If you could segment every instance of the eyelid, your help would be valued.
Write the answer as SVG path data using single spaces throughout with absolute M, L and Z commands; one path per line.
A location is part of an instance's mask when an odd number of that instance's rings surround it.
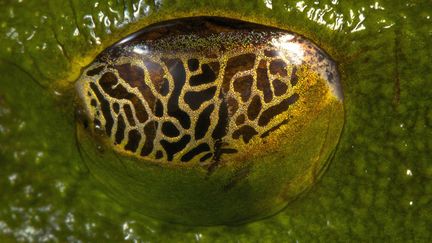
M 37 81 L 45 87 L 49 87 L 62 92 L 70 87 L 73 82 L 79 77 L 80 70 L 91 62 L 97 54 L 110 45 L 131 33 L 149 24 L 176 17 L 183 17 L 205 13 L 211 15 L 217 15 L 246 20 L 263 24 L 278 26 L 312 37 L 321 26 L 317 18 L 309 18 L 307 12 L 322 13 L 327 17 L 334 13 L 343 14 L 344 27 L 350 20 L 355 27 L 359 22 L 359 9 L 353 9 L 353 19 L 348 19 L 349 12 L 337 12 L 337 3 L 330 6 L 333 10 L 325 12 L 325 4 L 321 3 L 310 5 L 305 4 L 301 8 L 291 3 L 286 3 L 282 6 L 276 8 L 277 4 L 273 2 L 273 9 L 267 8 L 264 2 L 256 3 L 248 3 L 250 8 L 244 3 L 235 2 L 231 3 L 219 2 L 212 3 L 211 9 L 202 1 L 197 5 L 186 5 L 178 3 L 169 5 L 162 1 L 139 1 L 123 3 L 110 1 L 93 3 L 89 1 L 80 2 L 73 0 L 64 2 L 60 1 L 50 1 L 45 5 L 28 2 L 24 2 L 19 5 L 11 4 L 6 6 L 7 14 L 1 16 L 3 23 L 0 27 L 0 32 L 6 33 L 1 38 L 3 47 L 0 51 L 0 56 L 14 63 L 33 76 Z M 314 25 L 304 25 L 305 21 L 318 23 Z M 22 21 L 16 16 L 26 16 L 26 20 Z M 367 17 L 365 9 L 362 14 Z M 283 15 L 285 18 L 274 17 Z M 256 13 L 249 10 L 256 9 Z M 346 26 L 343 31 L 349 30 Z

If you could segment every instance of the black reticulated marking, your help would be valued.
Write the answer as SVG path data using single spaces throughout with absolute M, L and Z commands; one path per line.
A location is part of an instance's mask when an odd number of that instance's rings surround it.
M 232 97 L 228 97 L 227 99 L 228 109 L 228 113 L 230 117 L 234 116 L 234 115 L 237 111 L 239 107 L 238 103 L 236 99 Z
M 272 83 L 273 84 L 274 92 L 275 96 L 280 96 L 284 95 L 287 91 L 288 90 L 288 86 L 283 82 L 278 79 L 274 79 Z
M 259 113 L 261 110 L 262 106 L 260 96 L 256 95 L 252 98 L 252 100 L 248 107 L 247 111 L 248 119 L 252 121 L 256 119 L 258 117 Z
M 94 76 L 99 74 L 104 68 L 104 66 L 100 66 L 100 67 L 95 68 L 88 71 L 85 73 L 89 76 Z
M 261 126 L 266 126 L 271 120 L 271 119 L 280 114 L 288 110 L 289 106 L 296 102 L 300 96 L 296 93 L 285 99 L 278 104 L 270 107 L 264 111 L 263 112 L 258 121 L 258 125 Z
M 96 107 L 97 105 L 97 101 L 95 99 L 91 99 L 91 103 L 90 101 L 91 106 Z
M 204 152 L 210 151 L 210 148 L 208 144 L 207 143 L 204 143 L 200 144 L 192 149 L 181 157 L 181 161 L 183 162 L 187 162 L 191 160 L 196 156 Z
M 139 143 L 141 139 L 141 135 L 138 131 L 134 129 L 135 130 L 130 130 L 128 134 L 128 142 L 125 146 L 124 149 L 132 152 L 135 153 L 138 147 Z
M 216 90 L 216 86 L 213 86 L 201 91 L 190 91 L 185 93 L 184 99 L 185 101 L 192 110 L 198 110 L 202 103 L 203 103 L 210 100 L 214 97 Z
M 162 102 L 158 99 L 156 103 L 155 110 L 155 115 L 158 117 L 162 117 L 164 113 L 164 108 Z
M 213 172 L 216 167 L 217 169 L 218 164 L 219 164 L 222 153 L 221 152 L 222 142 L 219 138 L 219 140 L 216 140 L 214 144 L 214 151 L 212 161 L 214 162 L 209 166 L 208 171 L 208 173 L 212 173 Z
M 285 62 L 282 60 L 278 59 L 270 62 L 269 69 L 270 73 L 274 75 L 278 74 L 282 77 L 286 77 L 287 76 L 287 72 L 286 68 L 287 66 Z
M 240 114 L 237 118 L 236 120 L 236 124 L 237 126 L 241 125 L 245 122 L 246 116 L 244 114 Z
M 133 94 L 128 92 L 126 88 L 119 84 L 117 85 L 118 81 L 116 76 L 112 72 L 107 72 L 99 79 L 99 83 L 103 90 L 109 95 L 114 98 L 119 99 L 126 99 L 130 101 L 133 105 L 135 109 L 137 117 L 140 122 L 144 122 L 148 119 L 148 115 L 140 99 Z
M 215 128 L 214 129 L 212 134 L 212 138 L 215 140 L 219 140 L 225 136 L 227 132 L 228 120 L 228 106 L 225 100 L 222 100 L 219 108 L 218 119 L 218 121 Z
M 144 83 L 142 85 L 138 87 L 141 93 L 150 108 L 154 114 L 155 112 L 155 111 L 151 109 L 153 108 L 155 107 L 156 99 L 156 98 L 151 90 L 149 86 Z M 139 99 L 136 103 L 140 103 Z
M 124 138 L 124 134 L 126 126 L 125 121 L 122 115 L 119 115 L 117 119 L 117 130 L 115 136 L 115 143 L 117 144 L 121 144 L 121 143 Z
M 120 106 L 116 101 L 113 105 L 113 109 L 116 114 L 120 113 L 119 112 Z
M 119 85 L 117 86 L 118 81 L 117 77 L 114 73 L 110 72 L 105 72 L 98 81 L 101 87 L 106 93 L 112 97 L 119 99 L 125 99 L 131 96 L 124 87 Z
M 234 132 L 232 136 L 235 139 L 239 139 L 240 137 L 240 135 L 245 143 L 249 143 L 249 142 L 254 136 L 258 134 L 258 132 L 252 127 L 248 125 L 244 125 L 235 131 Z
M 298 68 L 294 67 L 292 69 L 291 77 L 290 81 L 292 86 L 295 86 L 298 82 L 299 77 L 297 75 L 297 69 Z
M 179 141 L 171 143 L 171 142 L 164 140 L 159 141 L 166 152 L 168 161 L 172 161 L 175 154 L 183 150 L 189 142 L 191 138 L 189 135 L 184 135 Z
M 144 70 L 141 68 L 131 64 L 127 63 L 128 64 L 124 64 L 116 66 L 115 67 L 118 71 L 121 78 L 127 82 L 130 86 L 134 88 L 138 88 L 140 92 L 149 106 L 151 108 L 155 107 L 156 98 L 150 88 L 145 82 L 144 75 Z M 133 94 L 129 93 L 124 87 L 118 85 L 115 89 L 119 89 L 118 91 L 122 93 L 125 98 L 131 100 L 134 104 L 134 106 L 142 106 L 140 99 Z M 117 97 L 113 96 L 114 97 L 119 99 L 123 98 L 121 96 Z
M 188 67 L 191 72 L 198 70 L 199 66 L 199 61 L 198 59 L 192 58 L 193 59 L 189 59 L 188 62 Z
M 226 147 L 228 144 L 224 142 L 220 139 L 216 139 L 214 145 L 214 151 L 212 159 L 213 163 L 207 168 L 208 172 L 208 174 L 211 174 L 218 166 L 220 162 L 221 158 L 224 153 L 229 154 L 235 153 L 239 152 L 235 149 Z
M 124 104 L 123 107 L 126 117 L 130 126 L 134 126 L 136 125 L 133 115 L 131 108 L 129 104 Z
M 263 92 L 264 98 L 265 103 L 269 103 L 273 98 L 272 90 L 271 89 L 269 79 L 267 72 L 267 61 L 263 60 L 261 60 L 256 71 L 257 75 L 257 88 Z
M 94 93 L 95 93 L 97 98 L 99 101 L 101 108 L 103 117 L 104 117 L 106 122 L 105 126 L 105 130 L 108 136 L 111 136 L 112 132 L 112 129 L 114 122 L 112 115 L 110 111 L 110 104 L 105 98 L 102 94 L 97 87 L 97 85 L 93 83 L 90 83 L 90 87 Z
M 161 87 L 159 91 L 159 93 L 163 96 L 164 96 L 168 95 L 169 91 L 169 81 L 165 78 L 163 78 Z
M 195 136 L 195 140 L 198 140 L 204 137 L 206 134 L 211 123 L 210 117 L 214 109 L 214 104 L 210 104 L 201 112 L 197 120 L 197 122 L 195 128 L 195 133 L 194 131 Z
M 253 82 L 253 76 L 251 75 L 247 75 L 238 78 L 233 82 L 234 90 L 240 94 L 243 102 L 245 102 L 244 103 L 248 101 L 251 95 L 251 91 Z
M 206 162 L 204 161 L 208 160 L 213 157 L 213 153 L 208 153 L 206 154 L 200 158 L 200 162 Z
M 168 121 L 169 122 L 164 122 L 162 125 L 162 131 L 165 136 L 170 137 L 176 137 L 180 135 L 180 131 L 177 128 L 173 123 Z
M 215 62 L 208 64 L 203 64 L 201 65 L 202 73 L 200 74 L 195 75 L 191 76 L 189 82 L 191 86 L 196 86 L 213 82 L 215 81 L 217 76 L 218 76 L 219 70 L 219 63 Z
M 169 115 L 178 119 L 183 128 L 188 129 L 190 128 L 190 123 L 191 123 L 189 115 L 179 107 L 179 99 L 181 92 L 186 80 L 186 75 L 184 67 L 180 59 L 163 59 L 174 81 L 174 89 L 168 101 L 168 115 Z
M 227 62 L 224 75 L 222 86 L 222 91 L 220 94 L 221 97 L 229 91 L 230 86 L 230 82 L 233 76 L 237 73 L 241 71 L 244 71 L 252 69 L 254 65 L 256 56 L 251 53 L 247 53 L 249 54 L 243 54 L 230 58 Z
M 146 67 L 150 77 L 151 83 L 152 81 L 153 86 L 157 92 L 161 94 L 163 93 L 162 90 L 164 85 L 165 80 L 164 79 L 164 71 L 162 67 L 159 63 L 153 62 L 149 60 L 147 60 L 143 63 Z
M 159 150 L 156 152 L 155 158 L 157 159 L 161 159 L 163 156 L 163 152 Z
M 140 155 L 142 156 L 146 156 L 150 154 L 153 150 L 154 146 L 154 141 L 158 127 L 158 122 L 156 121 L 149 121 L 144 128 L 145 142 L 142 148 Z
M 114 66 L 114 67 L 118 72 L 119 76 L 130 85 L 133 87 L 137 87 L 144 83 L 144 70 L 141 68 L 130 63 L 125 63 L 127 64 L 123 64 Z

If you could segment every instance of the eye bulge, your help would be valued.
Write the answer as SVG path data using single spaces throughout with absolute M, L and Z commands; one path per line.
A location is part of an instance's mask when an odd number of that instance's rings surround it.
M 299 101 L 305 103 L 309 98 L 300 98 L 310 87 L 300 87 L 299 80 L 305 80 L 306 85 L 313 86 L 316 78 L 323 79 L 330 96 L 342 101 L 342 94 L 336 65 L 325 52 L 308 40 L 296 34 L 254 24 L 218 18 L 190 18 L 154 25 L 130 36 L 104 51 L 84 72 L 77 84 L 77 88 L 93 129 L 102 130 L 117 151 L 129 153 L 148 160 L 166 162 L 187 162 L 196 160 L 206 164 L 219 160 L 224 153 L 245 153 L 278 130 L 298 113 L 294 110 L 288 112 L 289 108 Z M 321 100 L 315 104 L 310 104 L 309 110 L 320 109 Z M 221 150 L 219 143 L 223 143 L 225 148 L 240 144 L 244 146 Z M 299 112 L 305 112 L 305 107 L 298 107 Z
M 91 150 L 86 144 L 96 144 L 102 155 L 85 159 L 90 169 L 106 185 L 108 180 L 117 185 L 110 188 L 119 199 L 130 193 L 123 180 L 127 175 L 117 171 L 117 176 L 107 177 L 117 162 L 111 154 L 140 169 L 157 165 L 162 171 L 151 174 L 157 178 L 155 182 L 145 182 L 146 186 L 142 188 L 142 178 L 132 183 L 140 194 L 146 194 L 152 188 L 168 185 L 166 178 L 179 184 L 186 184 L 192 196 L 185 192 L 182 199 L 172 204 L 181 205 L 182 209 L 194 210 L 200 220 L 184 217 L 183 212 L 163 209 L 152 209 L 150 215 L 170 221 L 194 224 L 214 224 L 240 222 L 270 214 L 311 186 L 323 172 L 338 141 L 344 120 L 343 97 L 337 65 L 327 53 L 307 38 L 295 33 L 276 28 L 232 19 L 213 17 L 192 17 L 172 20 L 151 25 L 123 39 L 101 52 L 91 64 L 84 69 L 75 86 L 77 91 L 78 137 L 84 149 Z M 194 208 L 195 189 L 210 194 L 214 201 L 205 203 L 214 211 Z M 239 198 L 246 190 L 264 188 L 266 182 L 279 184 L 265 197 L 255 192 Z M 233 209 L 249 201 L 252 205 L 243 213 L 228 213 Z M 149 215 L 146 199 L 141 200 L 138 209 Z M 222 200 L 237 206 L 228 208 L 219 206 L 216 202 Z M 262 212 L 251 209 L 271 200 Z M 210 178 L 217 178 L 218 182 L 209 184 Z M 221 212 L 222 217 L 211 217 L 216 212 Z M 168 198 L 162 198 L 166 205 L 170 205 Z M 193 175 L 181 172 L 188 169 Z M 174 170 L 181 175 L 170 175 Z M 134 168 L 136 174 L 144 173 Z M 161 189 L 160 194 L 170 193 Z M 139 196 L 131 201 L 140 201 Z M 197 183 L 187 183 L 192 181 L 201 180 Z
M 133 230 L 139 239 L 160 238 L 221 239 L 285 239 L 291 241 L 314 238 L 327 239 L 354 238 L 364 242 L 373 239 L 426 239 L 430 234 L 426 226 L 432 220 L 428 214 L 432 173 L 430 154 L 432 115 L 430 111 L 431 28 L 430 5 L 429 1 L 311 1 L 266 0 L 206 1 L 169 0 L 93 1 L 3 1 L 0 17 L 0 129 L 1 171 L 6 177 L 0 182 L 5 198 L 0 214 L 7 232 L 4 237 L 21 237 L 22 228 L 33 228 L 32 237 L 54 236 L 60 238 L 69 237 L 116 238 Z M 180 18 L 204 15 L 225 17 L 222 22 L 230 22 L 228 18 L 261 24 L 257 32 L 278 31 L 308 40 L 335 62 L 344 97 L 328 96 L 337 101 L 334 116 L 311 123 L 310 113 L 299 111 L 295 117 L 290 117 L 298 107 L 320 101 L 301 104 L 300 99 L 319 97 L 298 92 L 308 90 L 300 80 L 294 87 L 288 78 L 271 81 L 275 76 L 290 74 L 294 65 L 268 76 L 270 89 L 259 89 L 253 76 L 229 84 L 230 88 L 219 98 L 221 80 L 227 60 L 220 59 L 218 76 L 214 81 L 193 86 L 188 76 L 180 91 L 203 94 L 197 103 L 198 95 L 179 94 L 178 108 L 189 116 L 190 124 L 188 129 L 186 116 L 172 115 L 168 103 L 174 92 L 174 78 L 163 61 L 158 62 L 167 78 L 160 86 L 154 85 L 146 63 L 155 59 L 137 57 L 124 67 L 143 71 L 143 79 L 151 92 L 143 93 L 118 70 L 128 57 L 108 54 L 114 43 L 134 45 L 124 37 L 165 24 L 171 25 Z M 258 124 L 264 110 L 290 93 L 300 96 L 284 111 L 269 120 L 268 128 L 276 128 L 261 138 L 265 127 Z M 274 215 L 285 208 L 283 212 L 272 218 L 233 230 L 229 227 L 193 228 L 196 234 L 168 227 L 142 215 L 169 222 L 192 225 L 241 224 Z M 213 67 L 203 68 L 203 57 L 190 52 L 180 57 L 186 75 L 215 73 Z M 231 140 L 228 146 L 212 138 L 219 117 L 227 117 L 226 133 L 220 141 Z M 18 207 L 40 222 L 26 221 L 14 217 Z M 140 96 L 132 101 L 115 98 L 113 93 Z M 146 120 L 133 106 L 141 103 L 148 116 Z M 50 224 L 56 219 L 61 220 L 74 218 L 73 224 Z M 146 139 L 145 126 L 149 135 L 154 132 L 152 151 Z M 104 84 L 99 82 L 104 73 L 114 78 Z M 240 105 L 232 116 L 230 99 Z M 252 127 L 259 135 L 245 129 L 232 135 L 244 125 Z M 169 145 L 180 141 L 183 136 L 184 149 Z M 91 88 L 91 83 L 100 91 L 102 103 Z M 226 107 L 228 116 L 218 116 L 220 107 Z M 113 65 L 108 65 L 101 56 L 112 57 Z M 238 20 L 230 29 L 242 31 Z M 343 122 L 343 133 L 338 130 L 339 125 L 327 122 Z M 82 225 L 92 225 L 91 237 Z M 101 70 L 92 77 L 90 71 L 100 66 Z M 153 58 L 161 54 L 152 46 Z M 323 130 L 335 137 L 326 139 Z M 260 109 L 239 109 L 262 105 Z M 155 105 L 151 105 L 150 94 L 154 95 Z M 107 131 L 107 124 L 112 124 L 110 136 Z M 49 203 L 49 210 L 39 211 Z M 329 84 L 324 80 L 318 80 L 318 84 Z M 189 156 L 182 157 L 197 146 Z M 216 150 L 224 153 L 214 157 Z M 98 192 L 103 189 L 108 198 Z

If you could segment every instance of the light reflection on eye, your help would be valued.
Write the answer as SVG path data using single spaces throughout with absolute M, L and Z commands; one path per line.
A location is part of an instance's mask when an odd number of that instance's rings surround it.
M 141 47 L 135 46 L 137 47 L 133 47 L 133 52 L 139 55 L 142 55 L 149 54 L 149 49 L 145 46 L 139 46 Z
M 301 65 L 301 64 L 304 60 L 304 50 L 302 46 L 298 43 L 296 43 L 290 42 L 294 39 L 294 35 L 287 34 L 277 39 L 272 40 L 272 44 L 275 48 L 280 50 L 286 57 L 289 61 L 291 63 L 294 65 Z

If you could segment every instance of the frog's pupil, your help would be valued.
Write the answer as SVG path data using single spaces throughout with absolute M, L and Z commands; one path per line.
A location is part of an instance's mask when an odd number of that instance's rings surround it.
M 245 154 L 257 142 L 261 142 L 283 126 L 288 125 L 291 118 L 290 107 L 298 105 L 303 91 L 295 86 L 301 85 L 298 72 L 301 67 L 306 65 L 321 78 L 328 81 L 336 96 L 340 98 L 339 77 L 334 63 L 321 49 L 305 38 L 295 34 L 280 30 L 242 22 L 240 24 L 213 18 L 194 18 L 185 20 L 179 20 L 167 25 L 154 26 L 135 35 L 127 41 L 121 42 L 106 50 L 88 68 L 77 84 L 81 93 L 90 92 L 90 98 L 82 97 L 92 121 L 103 129 L 116 150 L 157 162 L 173 162 L 189 163 L 196 162 L 213 164 L 225 157 L 235 154 Z

